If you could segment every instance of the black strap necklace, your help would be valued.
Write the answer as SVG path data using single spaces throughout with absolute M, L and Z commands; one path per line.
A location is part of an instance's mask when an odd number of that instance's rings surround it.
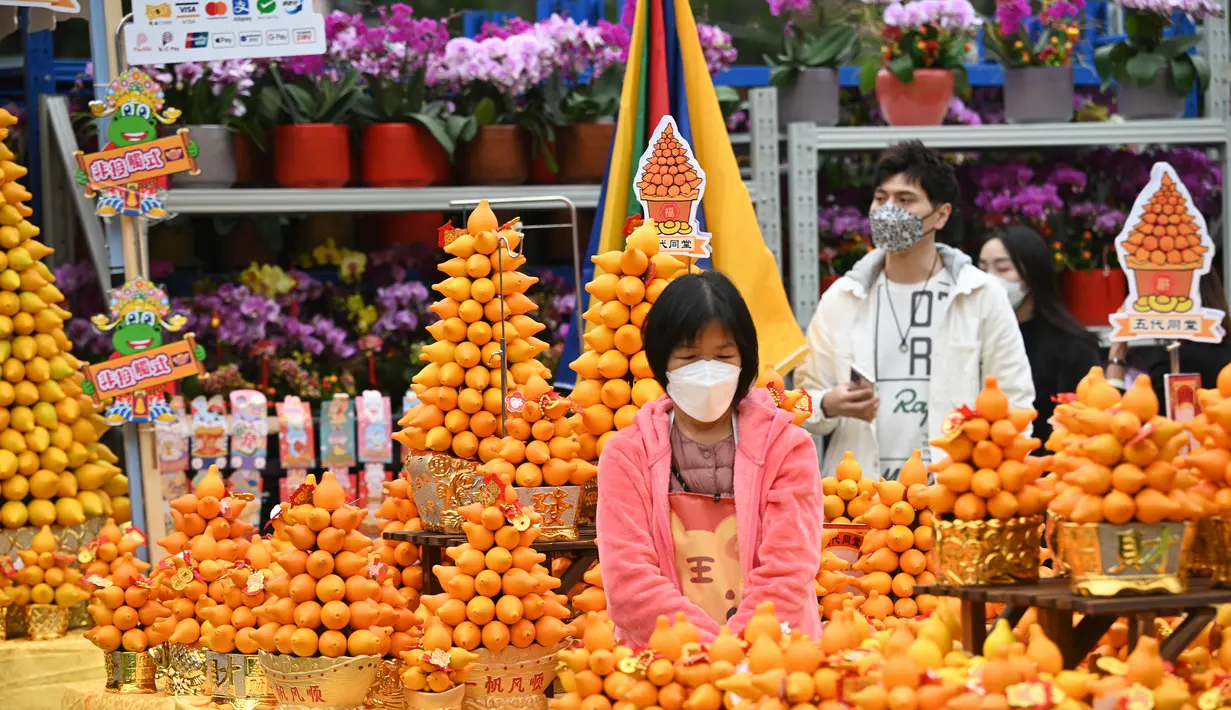
M 921 288 L 911 293 L 910 319 L 904 332 L 896 313 L 892 296 L 889 292 L 888 279 L 887 275 L 884 288 L 896 329 L 900 337 L 899 348 L 900 353 L 907 353 L 908 349 L 907 341 L 914 322 L 920 295 L 927 290 L 931 280 L 937 271 L 937 264 L 941 258 L 938 250 L 928 276 Z

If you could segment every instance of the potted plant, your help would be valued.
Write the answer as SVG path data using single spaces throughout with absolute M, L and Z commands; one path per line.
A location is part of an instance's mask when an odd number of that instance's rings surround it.
M 771 67 L 770 84 L 779 89 L 779 123 L 784 126 L 794 122 L 813 122 L 822 126 L 836 126 L 840 117 L 840 91 L 838 68 L 858 57 L 860 45 L 857 25 L 831 16 L 823 8 L 806 14 L 792 13 L 784 30 L 782 52 L 775 57 L 764 57 Z M 771 11 L 780 9 L 773 5 Z
M 1061 269 L 1061 285 L 1067 307 L 1079 322 L 1087 326 L 1106 326 L 1110 315 L 1121 307 L 1128 295 L 1127 277 L 1119 265 L 1114 240 L 1125 218 L 1124 212 L 1107 204 L 1091 201 L 1079 201 L 1069 206 L 1064 232 L 1066 239 L 1053 241 L 1051 245 L 1057 269 Z
M 1114 79 L 1117 83 L 1117 103 L 1120 114 L 1126 118 L 1147 119 L 1176 118 L 1183 116 L 1186 98 L 1195 85 L 1206 91 L 1210 81 L 1210 66 L 1205 58 L 1191 51 L 1200 40 L 1196 34 L 1164 36 L 1165 30 L 1171 25 L 1173 12 L 1185 12 L 1196 21 L 1222 15 L 1222 6 L 1208 0 L 1176 0 L 1166 3 L 1155 3 L 1142 0 L 1125 0 L 1121 3 L 1124 14 L 1125 39 L 1101 46 L 1095 52 L 1095 65 L 1105 89 Z
M 1004 68 L 1004 97 L 1006 121 L 1012 123 L 1065 122 L 1072 120 L 1074 91 L 1072 67 L 1070 61 L 1073 47 L 1079 36 L 1079 16 L 1084 6 L 1084 0 L 1067 0 L 1063 2 L 1046 2 L 1042 0 L 996 0 L 992 27 L 984 33 L 985 46 Z
M 333 69 L 315 68 L 313 64 L 319 65 L 319 57 L 309 57 L 307 61 L 295 62 L 289 61 L 271 70 L 272 84 L 265 88 L 262 103 L 265 110 L 279 116 L 274 133 L 274 160 L 275 182 L 282 187 L 338 188 L 350 183 L 352 172 L 348 120 L 354 115 L 361 97 L 358 71 L 353 68 Z
M 885 8 L 883 19 L 883 52 L 880 59 L 864 63 L 860 86 L 866 93 L 874 89 L 881 110 L 889 124 L 899 126 L 940 125 L 946 115 L 955 85 L 955 75 L 965 78 L 963 61 L 971 48 L 970 38 L 981 22 L 968 0 L 913 0 L 906 3 L 895 3 Z
M 454 97 L 459 113 L 473 117 L 477 127 L 473 138 L 461 145 L 457 162 L 462 178 L 471 184 L 514 185 L 525 182 L 528 172 L 530 135 L 540 148 L 553 138 L 550 124 L 534 111 L 523 113 L 520 97 L 547 80 L 554 71 L 553 46 L 540 40 L 533 31 L 524 31 L 506 36 L 490 36 L 478 41 L 462 37 L 450 39 L 443 54 L 428 70 L 428 84 L 449 92 Z
M 173 176 L 172 185 L 178 188 L 229 188 L 236 182 L 237 174 L 234 138 L 235 122 L 247 112 L 245 99 L 250 97 L 255 83 L 256 63 L 250 60 L 227 60 L 211 62 L 189 62 L 169 66 L 157 65 L 144 68 L 165 87 L 167 103 L 183 111 L 182 122 L 199 146 L 198 163 L 200 174 L 195 176 L 184 173 Z
M 455 148 L 459 139 L 473 133 L 473 119 L 450 113 L 443 100 L 429 100 L 425 78 L 428 61 L 443 50 L 448 38 L 446 22 L 430 18 L 414 18 L 411 6 L 400 4 L 378 8 L 379 22 L 374 28 L 367 26 L 355 15 L 354 65 L 361 70 L 365 91 L 356 108 L 359 116 L 367 122 L 362 139 L 362 176 L 364 184 L 376 187 L 419 187 L 448 182 Z

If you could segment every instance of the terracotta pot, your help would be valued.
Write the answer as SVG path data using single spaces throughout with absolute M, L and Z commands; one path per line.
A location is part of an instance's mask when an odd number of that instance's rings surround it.
M 895 126 L 928 126 L 941 125 L 946 114 L 955 87 L 952 71 L 943 69 L 915 69 L 913 81 L 909 83 L 902 82 L 890 71 L 883 69 L 878 72 L 876 79 L 876 94 L 881 110 L 889 124 Z
M 373 187 L 422 187 L 447 182 L 451 169 L 448 154 L 431 133 L 420 124 L 402 123 L 383 123 L 369 126 L 364 130 L 362 144 L 362 177 L 364 184 Z
M 1121 307 L 1127 297 L 1127 280 L 1123 271 L 1118 268 L 1066 271 L 1062 276 L 1062 283 L 1066 304 L 1073 316 L 1082 324 L 1088 326 L 1109 326 L 1109 316 Z
M 529 137 L 519 125 L 492 125 L 480 128 L 473 140 L 459 147 L 458 170 L 465 184 L 476 185 L 517 185 L 525 183 L 528 176 L 528 155 Z
M 557 143 L 553 141 L 546 144 L 544 151 L 534 152 L 533 143 L 530 149 L 533 154 L 529 161 L 528 183 L 542 185 L 554 185 L 562 182 L 561 174 L 552 171 L 548 164 L 547 159 L 548 153 L 557 159 L 557 169 L 559 169 L 559 161 Z
M 615 126 L 614 122 L 574 124 L 557 128 L 559 175 L 562 182 L 574 184 L 600 184 L 604 176 L 608 157 L 614 136 Z
M 349 133 L 348 126 L 329 124 L 277 125 L 274 136 L 274 160 L 275 180 L 278 186 L 300 188 L 340 188 L 350 182 L 352 173 Z
M 380 246 L 391 246 L 401 244 L 415 244 L 419 243 L 434 246 L 437 241 L 437 228 L 445 222 L 445 215 L 440 212 L 401 212 L 399 213 L 383 213 L 378 216 L 378 230 Z
M 236 184 L 242 186 L 266 186 L 272 184 L 272 161 L 268 150 L 261 149 L 244 132 L 237 132 L 234 136 L 234 145 L 236 169 Z

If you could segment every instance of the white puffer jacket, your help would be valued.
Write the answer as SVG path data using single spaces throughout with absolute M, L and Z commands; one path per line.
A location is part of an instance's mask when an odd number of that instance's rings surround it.
M 944 417 L 963 404 L 972 406 L 986 375 L 995 375 L 1014 408 L 1032 407 L 1035 396 L 1031 370 L 1013 308 L 1004 289 L 990 276 L 974 266 L 970 258 L 957 249 L 938 244 L 944 268 L 953 276 L 955 286 L 934 340 L 940 350 L 933 355 L 934 370 L 928 395 L 928 438 L 939 437 Z M 804 387 L 813 395 L 814 411 L 804 426 L 818 435 L 830 435 L 821 468 L 823 476 L 833 475 L 845 451 L 851 450 L 868 478 L 879 477 L 880 466 L 875 423 L 849 418 L 825 418 L 821 400 L 830 389 L 849 379 L 852 363 L 863 372 L 874 373 L 874 303 L 867 296 L 883 268 L 885 253 L 877 249 L 864 257 L 824 293 L 807 331 L 809 354 L 795 371 L 795 385 Z M 932 461 L 942 460 L 944 453 L 933 448 Z

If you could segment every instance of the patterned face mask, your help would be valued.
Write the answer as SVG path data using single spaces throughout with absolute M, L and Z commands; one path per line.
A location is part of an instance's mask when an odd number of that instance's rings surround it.
M 923 218 L 911 213 L 892 202 L 887 202 L 869 213 L 872 243 L 877 248 L 894 253 L 904 252 L 925 236 Z

